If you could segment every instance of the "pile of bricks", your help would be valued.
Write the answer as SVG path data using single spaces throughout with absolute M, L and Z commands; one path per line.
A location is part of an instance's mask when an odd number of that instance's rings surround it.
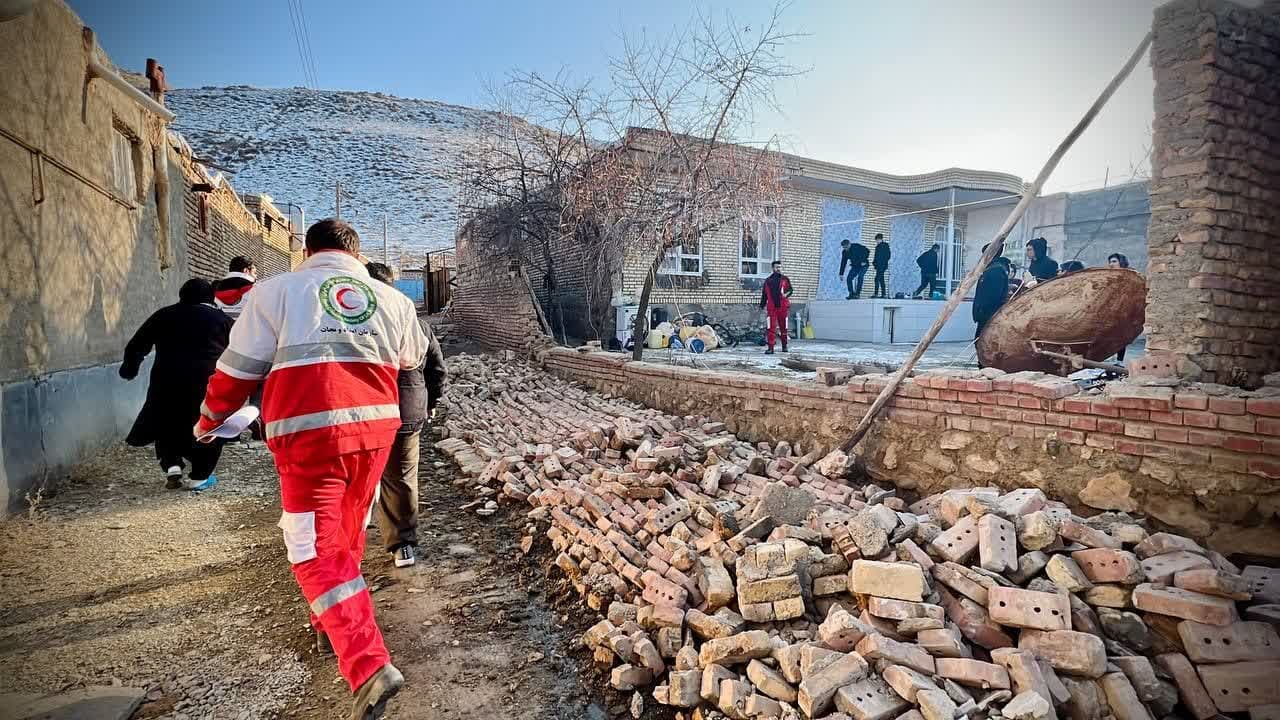
M 1223 713 L 1253 718 L 1280 718 L 1280 570 L 1238 566 L 1182 536 L 1148 532 L 1139 520 L 1115 512 L 1084 518 L 1035 489 L 968 488 L 908 502 L 893 490 L 850 482 L 856 463 L 839 452 L 823 455 L 787 445 L 746 444 L 708 418 L 669 416 L 582 390 L 530 367 L 464 358 L 451 366 L 450 417 L 439 445 L 457 459 L 477 491 L 530 504 L 530 528 L 547 537 L 558 554 L 555 561 L 590 607 L 607 615 L 584 635 L 583 643 L 610 672 L 614 689 L 641 692 L 694 718 L 980 719 L 1211 718 Z

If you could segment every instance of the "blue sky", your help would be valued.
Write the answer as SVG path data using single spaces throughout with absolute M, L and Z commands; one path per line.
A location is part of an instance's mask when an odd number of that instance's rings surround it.
M 798 154 L 887 172 L 913 173 L 953 166 L 1005 171 L 1029 179 L 1149 29 L 1155 0 L 894 0 L 799 0 L 785 12 L 784 26 L 805 35 L 789 46 L 788 60 L 811 70 L 778 86 L 779 110 L 758 113 L 753 140 L 779 135 L 787 149 Z M 767 15 L 773 3 L 657 0 L 408 2 L 303 0 L 319 85 L 329 89 L 364 90 L 478 106 L 486 104 L 485 84 L 516 68 L 604 79 L 608 56 L 618 53 L 623 33 L 665 33 L 688 22 L 697 9 L 718 14 L 728 8 L 746 25 Z M 140 70 L 147 56 L 160 59 L 173 87 L 237 84 L 280 87 L 306 84 L 292 30 L 288 0 L 161 1 L 69 0 L 117 65 Z M 1059 168 L 1048 190 L 1080 190 L 1129 179 L 1143 163 L 1150 141 L 1152 78 L 1144 61 Z

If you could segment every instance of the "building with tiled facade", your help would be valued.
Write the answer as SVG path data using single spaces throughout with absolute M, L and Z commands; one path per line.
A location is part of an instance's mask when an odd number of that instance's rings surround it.
M 816 301 L 845 302 L 847 287 L 839 275 L 842 239 L 874 248 L 876 234 L 884 234 L 893 252 L 886 280 L 890 297 L 909 297 L 921 282 L 915 259 L 935 242 L 941 244 L 939 288 L 945 292 L 958 283 L 966 266 L 967 212 L 983 203 L 1020 194 L 1023 180 L 1010 174 L 953 168 L 919 175 L 899 176 L 785 154 L 783 161 L 784 172 L 782 204 L 703 236 L 698 244 L 671 249 L 656 278 L 649 306 L 663 308 L 669 317 L 696 310 L 740 326 L 762 322 L 757 310 L 761 285 L 772 260 L 779 258 L 794 287 L 793 304 L 798 320 L 804 317 L 808 305 Z M 634 303 L 641 290 L 651 259 L 638 252 L 628 252 L 621 270 L 621 284 L 612 302 L 621 308 Z M 873 269 L 865 277 L 861 303 L 871 302 Z
M 915 259 L 935 242 L 942 245 L 938 289 L 945 294 L 959 282 L 966 267 L 967 214 L 971 209 L 1019 195 L 1023 189 L 1023 180 L 1010 174 L 954 168 L 918 175 L 900 176 L 785 154 L 778 155 L 783 174 L 781 201 L 703 234 L 697 241 L 671 248 L 657 271 L 649 306 L 669 319 L 690 312 L 702 312 L 715 320 L 745 328 L 763 324 L 758 307 L 761 288 L 772 261 L 779 258 L 794 287 L 792 302 L 796 321 L 812 321 L 822 339 L 824 327 L 808 315 L 813 304 L 832 303 L 826 310 L 840 321 L 826 326 L 831 339 L 876 339 L 884 329 L 880 305 L 864 298 L 857 307 L 846 304 L 847 287 L 839 272 L 843 239 L 873 247 L 876 234 L 884 234 L 894 253 L 886 277 L 890 297 L 909 298 L 921 281 Z M 559 238 L 546 253 L 525 251 L 519 258 L 495 258 L 513 246 L 511 242 L 478 242 L 470 223 L 458 236 L 460 290 L 453 307 L 456 314 L 484 327 L 505 322 L 487 308 L 493 289 L 486 284 L 496 266 L 527 276 L 515 286 L 526 287 L 558 339 L 611 340 L 625 334 L 654 258 L 640 245 L 625 247 L 620 257 L 581 238 Z M 915 320 L 936 312 L 940 304 L 921 299 L 922 307 L 899 314 Z M 836 326 L 850 322 L 861 313 L 869 319 L 856 322 L 867 336 L 853 336 Z M 862 298 L 871 296 L 874 271 L 867 271 Z M 465 288 L 462 279 L 470 277 L 475 287 Z M 548 253 L 555 270 L 547 272 Z

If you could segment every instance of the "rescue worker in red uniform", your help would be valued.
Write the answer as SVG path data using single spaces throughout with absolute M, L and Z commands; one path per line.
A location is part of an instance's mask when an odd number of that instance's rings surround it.
M 380 718 L 386 703 L 403 685 L 402 674 L 393 666 L 374 617 L 373 604 L 360 568 L 364 547 L 366 518 L 400 423 L 397 373 L 421 366 L 429 345 L 410 299 L 394 288 L 372 280 L 359 258 L 359 236 L 349 224 L 331 219 L 318 222 L 306 232 L 305 260 L 294 271 L 262 281 L 245 298 L 244 306 L 209 384 L 194 434 L 205 434 L 243 405 L 253 390 L 265 377 L 262 412 L 267 446 L 272 451 L 281 481 L 282 513 L 280 523 L 293 573 L 310 608 L 320 647 L 332 646 L 341 672 L 355 694 L 351 720 Z
M 787 324 L 787 317 L 790 305 L 789 298 L 793 292 L 789 278 L 782 274 L 780 261 L 776 260 L 771 263 L 772 273 L 763 283 L 760 307 L 765 310 L 768 318 L 768 327 L 766 337 L 766 354 L 774 354 L 775 333 L 780 333 L 782 352 L 787 352 L 789 338 Z

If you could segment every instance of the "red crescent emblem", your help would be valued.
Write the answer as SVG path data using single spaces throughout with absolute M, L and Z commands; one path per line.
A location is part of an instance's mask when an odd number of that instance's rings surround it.
M 355 292 L 351 287 L 346 287 L 339 290 L 335 295 L 336 302 L 343 308 L 347 310 L 354 310 L 358 308 L 358 305 L 349 305 L 345 303 L 343 299 L 345 294 Z

